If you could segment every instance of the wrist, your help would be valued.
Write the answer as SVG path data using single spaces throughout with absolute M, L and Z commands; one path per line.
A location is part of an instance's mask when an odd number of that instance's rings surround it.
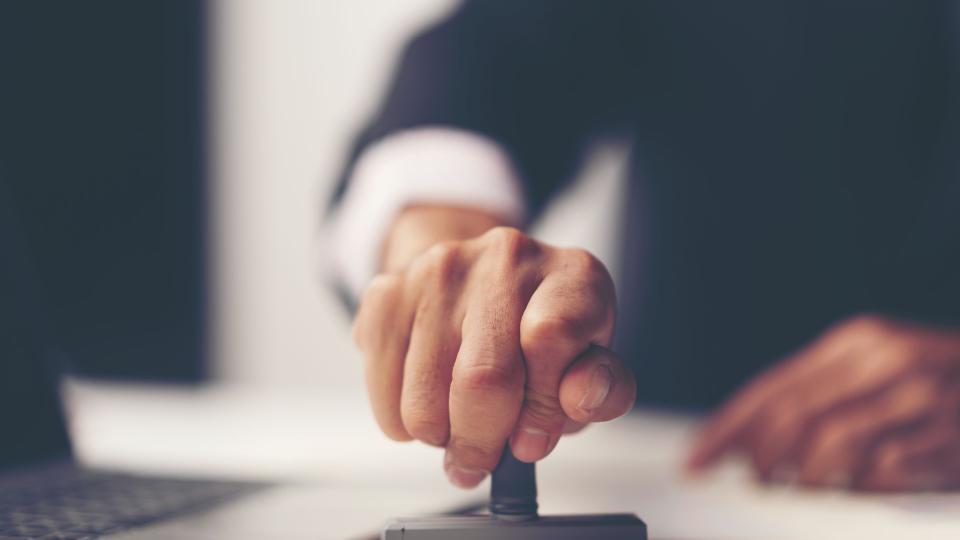
M 464 240 L 478 236 L 491 228 L 507 224 L 504 220 L 490 213 L 481 210 L 465 207 L 434 205 L 410 205 L 399 213 L 392 223 L 382 248 L 379 269 L 388 272 L 400 270 L 420 254 L 439 242 L 455 240 Z

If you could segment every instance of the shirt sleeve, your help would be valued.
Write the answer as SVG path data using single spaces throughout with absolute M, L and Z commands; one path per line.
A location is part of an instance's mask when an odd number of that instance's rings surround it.
M 445 204 L 475 208 L 499 216 L 508 224 L 519 226 L 526 218 L 524 199 L 518 174 L 507 153 L 494 141 L 477 133 L 445 127 L 421 127 L 395 133 L 366 148 L 357 159 L 345 191 L 331 223 L 334 252 L 334 271 L 353 298 L 358 298 L 369 281 L 377 272 L 383 243 L 391 223 L 402 209 L 412 204 Z
M 327 220 L 341 212 L 338 222 L 337 291 L 350 306 L 377 266 L 381 237 L 398 209 L 414 200 L 468 204 L 515 219 L 532 218 L 542 210 L 550 198 L 569 182 L 578 166 L 584 146 L 595 134 L 618 128 L 630 115 L 623 114 L 637 85 L 623 77 L 633 63 L 624 40 L 638 32 L 624 20 L 637 20 L 630 14 L 637 2 L 584 2 L 580 0 L 526 0 L 522 2 L 465 1 L 446 18 L 414 36 L 401 51 L 383 100 L 354 140 L 328 207 Z M 438 128 L 458 133 L 441 137 L 430 135 Z

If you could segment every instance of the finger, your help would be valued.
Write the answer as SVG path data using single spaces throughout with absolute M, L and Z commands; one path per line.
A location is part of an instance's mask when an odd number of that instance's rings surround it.
M 520 320 L 522 311 L 535 285 L 522 282 L 524 273 L 517 270 L 529 240 L 508 230 L 499 230 L 484 236 L 496 241 L 496 252 L 489 253 L 489 268 L 474 268 L 486 279 L 484 288 L 475 292 L 476 297 L 469 299 L 462 327 L 462 342 L 454 365 L 450 396 L 450 433 L 444 464 L 448 476 L 455 485 L 466 488 L 475 486 L 496 466 L 507 438 L 516 424 L 523 397 L 525 375 L 520 346 Z
M 568 435 L 578 433 L 584 429 L 587 425 L 587 423 L 578 422 L 568 418 L 566 419 L 563 429 L 563 435 Z
M 779 369 L 762 375 L 737 392 L 720 410 L 709 418 L 695 441 L 686 460 L 686 468 L 691 471 L 698 471 L 710 467 L 728 452 L 742 446 L 744 438 L 771 399 L 779 393 L 785 393 L 789 388 L 789 376 L 787 370 Z
M 404 427 L 400 413 L 400 404 L 405 356 L 408 344 L 409 329 L 413 318 L 413 311 L 404 299 L 403 280 L 399 275 L 382 274 L 372 280 L 364 295 L 354 323 L 354 339 L 364 356 L 364 372 L 371 409 L 380 428 L 390 438 L 399 441 L 406 441 L 412 438 Z
M 687 462 L 688 468 L 695 470 L 707 467 L 732 448 L 745 443 L 744 437 L 753 431 L 753 424 L 765 415 L 770 404 L 785 395 L 798 391 L 810 397 L 794 405 L 802 409 L 790 415 L 782 429 L 790 431 L 796 436 L 800 434 L 805 420 L 842 405 L 846 401 L 866 398 L 872 392 L 877 392 L 896 381 L 910 367 L 907 351 L 876 348 L 875 343 L 865 338 L 877 334 L 872 328 L 877 325 L 866 319 L 841 325 L 798 353 L 763 374 L 740 391 L 708 423 L 695 445 Z M 776 444 L 769 461 L 777 461 L 783 448 Z M 814 389 L 806 392 L 805 387 Z
M 614 352 L 599 346 L 591 346 L 566 372 L 561 383 L 560 398 L 563 409 L 571 419 L 581 422 L 599 422 L 611 420 L 627 413 L 634 405 L 636 398 L 636 382 L 632 372 Z
M 770 400 L 758 413 L 744 441 L 759 479 L 768 481 L 776 471 L 791 471 L 797 468 L 801 452 L 808 446 L 813 434 L 825 418 L 831 417 L 836 412 L 853 407 L 859 402 L 880 403 L 895 410 L 877 410 L 879 414 L 896 415 L 910 411 L 900 411 L 899 407 L 910 407 L 909 395 L 915 393 L 910 384 L 891 391 L 891 386 L 895 381 L 892 368 L 876 367 L 882 365 L 890 366 L 892 358 L 885 350 L 864 350 L 851 353 L 809 375 Z M 889 391 L 892 395 L 883 395 Z
M 854 487 L 861 490 L 876 491 L 936 490 L 960 487 L 960 437 L 954 424 L 937 423 L 928 425 L 912 433 L 885 442 L 877 447 L 870 457 L 869 463 L 864 473 L 856 482 Z
M 948 489 L 960 487 L 960 432 L 957 428 L 960 411 L 960 392 L 955 384 L 949 384 L 935 392 L 939 411 L 928 421 L 909 431 L 887 439 L 873 449 L 863 474 L 855 480 L 854 488 L 863 490 L 884 491 Z
M 409 271 L 409 279 L 417 283 L 419 300 L 411 333 L 410 343 L 405 359 L 400 410 L 404 427 L 411 436 L 430 445 L 445 446 L 449 435 L 449 394 L 452 370 L 460 342 L 460 325 L 462 317 L 458 312 L 456 299 L 461 288 L 459 271 L 459 250 L 453 244 L 438 244 L 425 253 Z
M 807 414 L 803 407 L 805 395 L 794 388 L 765 406 L 758 414 L 758 418 L 754 421 L 749 434 L 743 438 L 743 448 L 748 453 L 756 477 L 759 481 L 790 480 L 796 471 L 798 458 L 796 445 L 813 426 L 819 417 Z
M 891 388 L 876 398 L 851 408 L 836 412 L 823 419 L 813 431 L 800 462 L 798 483 L 809 486 L 827 486 L 847 488 L 852 486 L 868 465 L 868 458 L 872 448 L 886 438 L 895 436 L 900 432 L 929 418 L 936 409 L 936 382 L 927 377 L 913 377 Z
M 560 392 L 561 380 L 570 365 L 593 343 L 607 345 L 612 337 L 615 314 L 615 297 L 609 276 L 599 261 L 583 250 L 557 250 L 555 257 L 556 267 L 549 269 L 546 277 L 533 294 L 523 313 L 520 325 L 520 341 L 526 368 L 525 397 L 519 420 L 511 440 L 512 453 L 521 461 L 532 462 L 543 458 L 553 449 L 562 433 L 567 417 L 561 405 Z M 613 381 L 610 366 L 619 359 L 607 363 L 596 384 L 605 386 L 602 395 L 596 395 L 591 407 L 596 408 L 610 392 Z M 577 421 L 590 422 L 592 410 L 587 412 L 578 410 Z
M 729 451 L 741 445 L 743 437 L 751 426 L 764 411 L 767 404 L 775 397 L 785 394 L 796 381 L 807 377 L 828 365 L 827 359 L 837 351 L 831 340 L 821 339 L 792 356 L 788 359 L 773 366 L 749 382 L 724 404 L 720 410 L 709 418 L 696 440 L 688 456 L 686 464 L 688 470 L 695 471 L 709 467 Z

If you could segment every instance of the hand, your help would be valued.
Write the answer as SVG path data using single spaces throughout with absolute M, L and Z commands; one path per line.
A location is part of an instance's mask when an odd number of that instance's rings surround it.
M 515 456 L 527 463 L 541 459 L 554 448 L 563 432 L 584 423 L 609 420 L 626 413 L 633 404 L 637 387 L 630 371 L 608 348 L 614 326 L 615 296 L 612 280 L 600 261 L 581 249 L 562 249 L 542 244 L 514 229 L 499 226 L 473 239 L 437 243 L 400 269 L 375 277 L 364 296 L 354 324 L 354 339 L 364 354 L 366 379 L 373 412 L 383 432 L 397 441 L 414 439 L 445 448 L 444 468 L 451 482 L 461 487 L 474 487 L 495 467 L 508 438 Z
M 795 475 L 800 485 L 837 487 L 868 490 L 922 490 L 960 487 L 960 332 L 927 328 L 873 316 L 863 316 L 840 324 L 804 350 L 766 372 L 743 388 L 708 422 L 688 461 L 690 469 L 702 470 L 730 451 L 738 450 L 746 453 L 759 480 L 768 480 Z

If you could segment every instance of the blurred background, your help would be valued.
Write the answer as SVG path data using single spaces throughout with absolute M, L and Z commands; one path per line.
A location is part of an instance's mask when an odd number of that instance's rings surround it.
M 212 2 L 212 122 L 214 266 L 215 374 L 227 379 L 261 383 L 333 384 L 358 380 L 357 357 L 349 340 L 346 316 L 325 279 L 328 247 L 321 230 L 322 212 L 355 134 L 381 99 L 400 49 L 415 31 L 443 15 L 457 3 L 450 0 L 366 0 L 347 2 L 296 0 L 245 0 Z M 548 236 L 562 243 L 591 244 L 610 257 L 610 207 L 617 201 L 617 146 L 613 142 L 598 153 L 589 176 L 597 186 L 570 194 L 540 228 Z M 565 219 L 571 205 L 592 205 L 575 219 Z M 595 216 L 595 221 L 584 223 L 583 215 Z
M 382 436 L 368 410 L 359 356 L 350 339 L 351 318 L 333 287 L 331 244 L 324 227 L 324 212 L 353 140 L 382 98 L 401 48 L 414 33 L 453 10 L 456 0 L 0 0 L 0 181 L 0 197 L 12 197 L 50 322 L 65 354 L 65 401 L 78 458 L 90 465 L 150 472 L 302 479 L 336 479 L 403 499 L 415 485 L 440 498 L 464 495 L 448 484 L 440 467 L 440 450 L 417 444 L 398 445 Z M 598 508 L 617 507 L 635 493 L 653 520 L 686 531 L 719 523 L 732 532 L 760 522 L 767 531 L 781 531 L 784 523 L 848 523 L 850 530 L 883 530 L 901 514 L 867 500 L 830 493 L 785 495 L 751 483 L 747 469 L 736 469 L 704 487 L 677 475 L 695 417 L 645 411 L 564 441 L 540 469 L 541 501 L 555 512 L 582 512 L 580 498 L 597 501 Z M 625 170 L 630 140 L 597 140 L 577 177 L 533 226 L 533 234 L 547 242 L 590 249 L 616 274 L 626 193 Z M 644 475 L 643 482 L 609 465 L 628 462 Z M 933 507 L 955 521 L 956 500 Z M 910 505 L 892 500 L 898 512 Z M 847 36 L 837 25 L 835 39 Z
M 451 10 L 453 0 L 365 0 L 346 2 L 303 0 L 231 0 L 134 2 L 100 0 L 80 3 L 56 1 L 14 2 L 4 8 L 5 87 L 2 163 L 24 221 L 52 311 L 78 375 L 97 378 L 178 381 L 214 380 L 259 385 L 339 386 L 358 382 L 357 356 L 348 336 L 349 318 L 330 286 L 328 246 L 323 227 L 323 211 L 353 138 L 380 98 L 400 49 L 415 31 Z M 587 245 L 610 260 L 622 146 L 613 141 L 600 147 L 586 168 L 591 187 L 575 186 L 539 227 L 545 237 L 564 244 Z
M 331 286 L 330 253 L 323 225 L 324 210 L 353 138 L 382 96 L 399 51 L 413 33 L 454 8 L 453 0 L 356 0 L 348 2 L 304 0 L 173 0 L 142 2 L 30 0 L 0 5 L 0 50 L 3 78 L 0 105 L 0 166 L 21 219 L 44 299 L 71 372 L 67 395 L 75 441 L 81 457 L 94 464 L 223 472 L 292 470 L 327 456 L 350 455 L 359 440 L 374 440 L 370 453 L 386 443 L 367 412 L 358 355 L 349 338 L 350 317 Z M 585 163 L 583 174 L 543 217 L 536 228 L 547 241 L 590 248 L 613 269 L 626 141 L 601 141 Z M 327 429 L 336 416 L 320 401 L 332 395 L 364 421 L 344 421 L 339 445 Z M 313 431 L 305 430 L 300 419 L 309 417 Z

